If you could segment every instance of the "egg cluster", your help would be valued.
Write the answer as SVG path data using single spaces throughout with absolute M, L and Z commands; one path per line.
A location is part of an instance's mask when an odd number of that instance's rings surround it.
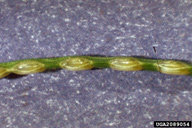
M 191 71 L 192 69 L 191 65 L 188 64 L 180 61 L 167 60 L 149 61 L 150 59 L 146 59 L 145 58 L 146 62 L 134 57 L 112 57 L 108 57 L 108 61 L 104 61 L 106 57 L 100 57 L 99 59 L 103 58 L 101 59 L 103 60 L 97 60 L 97 57 L 84 57 L 80 56 L 82 57 L 69 57 L 65 59 L 57 61 L 52 62 L 51 59 L 53 60 L 55 58 L 45 59 L 52 63 L 53 68 L 55 64 L 56 65 L 59 65 L 59 69 L 60 68 L 73 71 L 88 70 L 96 67 L 93 67 L 98 63 L 102 64 L 109 65 L 108 68 L 111 68 L 115 70 L 124 71 L 133 71 L 146 70 L 150 70 L 151 67 L 153 67 L 154 71 L 158 71 L 162 73 L 174 75 L 191 75 L 192 73 Z M 29 59 L 27 60 L 23 60 L 19 61 L 15 64 L 9 68 L 5 68 L 5 63 L 2 67 L 0 63 L 0 78 L 1 78 L 5 77 L 11 73 L 14 73 L 20 75 L 25 75 L 29 74 L 42 72 L 46 70 L 46 66 L 50 64 L 46 63 L 33 59 Z M 150 66 L 146 67 L 147 63 Z M 97 68 L 99 67 L 98 65 Z

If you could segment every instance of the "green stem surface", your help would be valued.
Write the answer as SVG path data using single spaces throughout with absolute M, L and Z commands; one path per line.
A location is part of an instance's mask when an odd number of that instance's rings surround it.
M 41 72 L 48 69 L 61 69 L 61 68 L 69 70 L 77 71 L 82 70 L 86 70 L 94 68 L 111 68 L 116 70 L 125 71 L 136 71 L 141 70 L 154 71 L 158 71 L 162 73 L 174 75 L 191 75 L 192 77 L 192 63 L 187 63 L 182 61 L 168 60 L 161 60 L 144 58 L 134 57 L 124 57 L 120 56 L 114 57 L 103 57 L 83 56 L 66 56 L 66 57 L 44 58 L 36 58 L 20 60 L 9 62 L 0 63 L 0 78 L 4 77 L 10 74 L 11 73 L 13 73 L 21 75 L 26 75 L 28 74 Z

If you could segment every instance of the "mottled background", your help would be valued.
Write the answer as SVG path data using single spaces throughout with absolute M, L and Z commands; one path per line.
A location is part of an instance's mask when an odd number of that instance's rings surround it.
M 51 57 L 73 55 L 93 55 L 116 56 L 141 56 L 165 59 L 175 59 L 192 61 L 192 0 L 186 0 L 105 0 L 0 0 L 0 62 L 12 61 L 20 59 L 46 57 Z M 142 128 L 140 127 L 152 128 L 154 120 L 179 121 L 192 120 L 192 77 L 188 76 L 177 76 L 167 75 L 156 72 L 149 72 L 145 71 L 131 72 L 115 71 L 111 69 L 103 69 L 101 70 L 92 70 L 75 72 L 63 70 L 29 75 L 21 77 L 17 76 L 10 76 L 6 78 L 0 79 L 0 128 Z M 154 52 L 153 46 L 156 47 L 157 53 Z

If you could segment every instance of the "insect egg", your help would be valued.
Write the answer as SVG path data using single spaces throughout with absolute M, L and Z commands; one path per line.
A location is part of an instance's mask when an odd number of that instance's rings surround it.
M 2 78 L 10 74 L 11 73 L 7 71 L 7 69 L 0 67 L 0 78 Z
M 85 58 L 75 57 L 71 58 L 69 58 L 65 60 L 60 63 L 60 67 L 64 69 L 75 71 L 83 70 L 87 70 L 93 68 L 92 61 L 89 60 Z
M 45 70 L 44 64 L 40 63 L 41 62 L 34 61 L 30 60 L 32 61 L 24 61 L 17 64 L 11 69 L 12 72 L 20 75 L 26 75 L 28 74 L 41 72 Z
M 116 58 L 110 61 L 109 64 L 110 62 L 110 67 L 113 69 L 123 71 L 136 71 L 141 70 L 143 69 L 141 63 L 136 59 L 129 57 L 125 57 L 127 58 Z
M 168 60 L 163 60 L 165 61 L 161 61 L 159 62 L 160 72 L 167 74 L 178 75 L 186 75 L 190 74 L 189 69 L 190 67 L 184 63 L 183 62 Z

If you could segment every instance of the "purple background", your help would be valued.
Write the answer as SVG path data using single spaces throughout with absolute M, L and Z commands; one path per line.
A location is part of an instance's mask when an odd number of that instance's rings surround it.
M 192 4 L 191 0 L 176 1 L 177 0 L 139 0 L 66 0 L 0 0 L 0 62 L 6 62 L 20 59 L 74 55 L 94 55 L 96 54 L 108 56 L 134 56 L 157 57 L 163 59 L 179 59 L 192 61 Z M 156 72 L 149 72 L 145 71 L 131 72 L 115 71 L 111 69 L 103 69 L 101 70 L 92 70 L 75 72 L 63 70 L 29 75 L 21 77 L 10 77 L 0 79 L 0 127 L 3 128 L 128 128 L 153 127 L 153 121 L 162 120 L 169 121 L 173 120 L 178 121 L 192 120 L 192 76 L 175 76 L 163 74 Z M 157 53 L 154 52 L 153 46 L 156 47 Z

